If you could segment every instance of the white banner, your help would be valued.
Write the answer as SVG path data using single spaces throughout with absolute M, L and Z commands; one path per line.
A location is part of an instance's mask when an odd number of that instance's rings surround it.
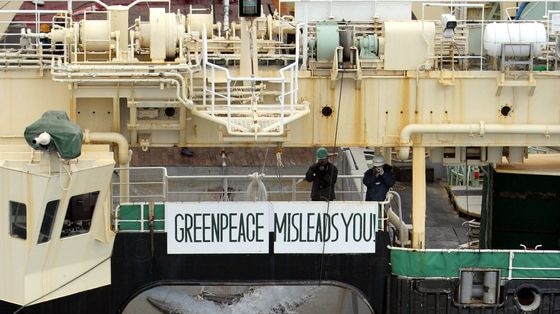
M 325 253 L 329 254 L 338 253 L 375 253 L 375 234 L 378 222 L 378 202 L 357 202 L 214 202 L 192 203 L 165 203 L 165 229 L 167 233 L 167 250 L 169 254 L 227 254 L 236 253 L 245 254 L 258 253 L 265 254 L 269 253 L 269 232 L 275 232 L 274 253 L 301 253 L 314 254 Z
M 275 234 L 274 253 L 375 253 L 375 234 L 377 223 L 377 202 L 330 202 L 329 206 L 324 202 L 275 202 L 274 207 L 274 225 L 272 230 Z
M 217 254 L 240 253 L 269 253 L 269 203 L 265 202 L 205 202 L 203 203 L 165 203 L 165 229 L 167 233 L 167 250 L 169 254 Z

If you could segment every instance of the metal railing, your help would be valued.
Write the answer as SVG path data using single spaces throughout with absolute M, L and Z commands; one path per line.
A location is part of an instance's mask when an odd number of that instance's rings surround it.
M 206 85 L 203 90 L 203 105 L 194 107 L 199 113 L 218 123 L 225 125 L 229 134 L 236 135 L 275 136 L 284 134 L 284 125 L 301 117 L 309 112 L 307 105 L 297 104 L 298 81 L 299 47 L 299 31 L 300 25 L 296 25 L 296 39 L 294 61 L 290 64 L 280 69 L 278 77 L 240 76 L 236 77 L 232 76 L 228 68 L 209 62 L 208 42 L 205 28 L 203 28 L 203 43 L 202 48 L 204 81 Z M 219 89 L 225 85 L 223 93 Z M 269 86 L 278 86 L 277 90 Z M 266 94 L 273 97 L 262 97 Z
M 245 175 L 169 175 L 166 167 L 133 167 L 131 168 L 115 168 L 112 183 L 113 224 L 117 231 L 119 222 L 136 223 L 141 226 L 137 231 L 146 231 L 159 222 L 151 215 L 145 216 L 144 207 L 169 202 L 194 202 L 249 201 L 247 188 L 255 177 L 254 173 Z M 259 175 L 266 189 L 267 201 L 310 201 L 310 195 L 311 183 L 305 181 L 303 175 Z M 337 201 L 364 201 L 366 190 L 361 182 L 363 175 L 338 175 L 335 191 Z M 392 205 L 392 199 L 397 195 L 396 211 L 402 218 L 400 199 L 397 193 L 392 191 L 384 202 L 377 202 L 378 206 L 377 214 L 379 230 L 386 230 L 388 223 L 388 218 L 387 214 Z M 130 221 L 121 219 L 119 209 L 121 204 L 132 205 L 137 205 L 142 207 L 139 218 Z M 122 171 L 129 179 L 128 183 L 122 183 L 119 178 Z
M 113 212 L 112 219 L 112 227 L 115 232 L 165 232 L 165 203 L 155 202 L 142 202 L 138 203 L 128 203 L 119 205 Z M 377 206 L 372 204 L 371 210 L 376 212 L 376 231 L 387 231 L 389 227 L 389 218 L 387 215 L 389 200 L 382 202 L 377 202 Z M 407 240 L 399 241 L 404 244 Z M 407 234 L 406 239 L 409 239 Z M 402 235 L 396 235 L 399 237 Z
M 246 201 L 247 188 L 252 179 L 251 174 L 243 175 L 169 175 L 166 167 L 133 167 L 131 168 L 116 168 L 112 185 L 113 201 L 114 205 L 124 202 L 193 202 L 216 201 Z M 266 187 L 269 201 L 305 201 L 309 199 L 311 184 L 303 179 L 305 175 L 262 175 L 262 181 Z M 348 201 L 355 201 L 364 200 L 366 189 L 361 183 L 362 175 L 339 175 L 335 188 L 337 200 Z M 125 170 L 129 173 L 129 183 L 121 183 L 119 179 L 119 173 Z M 128 191 L 128 195 L 121 195 L 123 185 Z

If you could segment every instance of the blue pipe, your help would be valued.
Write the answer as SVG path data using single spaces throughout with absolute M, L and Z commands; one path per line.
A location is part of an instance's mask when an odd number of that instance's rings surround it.
M 525 8 L 528 4 L 528 2 L 522 2 L 519 7 L 516 13 L 515 20 L 519 20 L 522 13 Z

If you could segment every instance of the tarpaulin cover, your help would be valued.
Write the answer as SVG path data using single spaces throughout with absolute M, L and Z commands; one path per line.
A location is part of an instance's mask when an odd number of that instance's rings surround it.
M 24 136 L 28 144 L 34 149 L 41 150 L 57 151 L 63 159 L 71 159 L 79 157 L 81 153 L 82 137 L 83 139 L 82 131 L 79 125 L 75 124 L 70 121 L 65 111 L 46 111 L 40 119 L 27 127 L 24 132 Z M 47 145 L 34 144 L 33 140 L 43 132 L 47 132 L 51 137 L 51 142 Z
M 502 274 L 507 273 L 509 255 L 505 252 L 495 252 L 482 253 L 476 252 L 442 251 L 436 252 L 391 250 L 391 264 L 393 274 L 408 277 L 458 277 L 461 268 L 483 268 L 502 269 Z
M 496 251 L 488 250 L 472 251 L 452 250 L 430 251 L 392 249 L 391 254 L 391 268 L 394 275 L 407 277 L 426 278 L 434 277 L 445 278 L 459 277 L 461 269 L 473 268 L 478 269 L 500 269 L 502 278 L 507 277 L 511 271 L 512 279 L 527 278 L 533 279 L 548 278 L 560 278 L 560 253 L 556 251 Z

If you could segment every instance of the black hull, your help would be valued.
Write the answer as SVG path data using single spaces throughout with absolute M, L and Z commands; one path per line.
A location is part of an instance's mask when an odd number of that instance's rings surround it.
M 391 277 L 387 288 L 390 296 L 385 313 L 398 314 L 427 313 L 494 313 L 503 314 L 526 313 L 560 313 L 560 280 L 511 280 L 505 283 L 500 294 L 500 299 L 497 305 L 489 305 L 479 304 L 468 307 L 457 303 L 456 291 L 459 284 L 459 279 L 410 279 Z M 532 311 L 524 311 L 519 307 L 519 302 L 527 305 L 538 301 L 531 298 L 520 299 L 520 291 L 528 288 L 533 289 L 540 295 L 539 307 Z
M 119 233 L 115 241 L 112 259 L 112 285 L 24 308 L 19 313 L 56 314 L 85 314 L 120 313 L 135 295 L 150 287 L 161 284 L 236 283 L 240 284 L 261 283 L 290 283 L 303 282 L 316 285 L 321 281 L 336 282 L 352 286 L 359 290 L 377 313 L 383 313 L 386 296 L 386 281 L 390 271 L 389 265 L 388 234 L 384 232 L 377 232 L 376 254 L 330 254 L 322 256 L 318 254 L 238 254 L 170 255 L 166 254 L 166 234 L 162 233 L 153 234 L 153 253 L 152 249 L 152 235 L 145 233 Z M 0 306 L 0 313 L 13 313 L 19 306 L 2 302 Z
M 519 306 L 519 291 L 526 286 L 538 291 L 541 298 L 537 313 L 560 313 L 560 280 L 510 280 L 503 285 L 498 304 L 485 306 L 481 304 L 467 307 L 456 302 L 456 291 L 459 284 L 458 279 L 413 279 L 390 276 L 389 264 L 388 237 L 387 233 L 377 233 L 377 254 L 325 255 L 322 260 L 320 255 L 289 254 L 249 255 L 167 255 L 165 234 L 153 234 L 154 249 L 152 254 L 151 235 L 146 233 L 122 233 L 117 236 L 112 259 L 112 285 L 23 308 L 17 313 L 50 314 L 85 314 L 120 313 L 133 297 L 148 288 L 162 284 L 207 284 L 232 283 L 236 284 L 265 283 L 288 283 L 301 282 L 315 284 L 322 280 L 350 285 L 361 291 L 376 313 L 406 314 L 419 313 L 521 313 Z M 21 309 L 18 305 L 0 302 L 0 314 L 9 314 Z

